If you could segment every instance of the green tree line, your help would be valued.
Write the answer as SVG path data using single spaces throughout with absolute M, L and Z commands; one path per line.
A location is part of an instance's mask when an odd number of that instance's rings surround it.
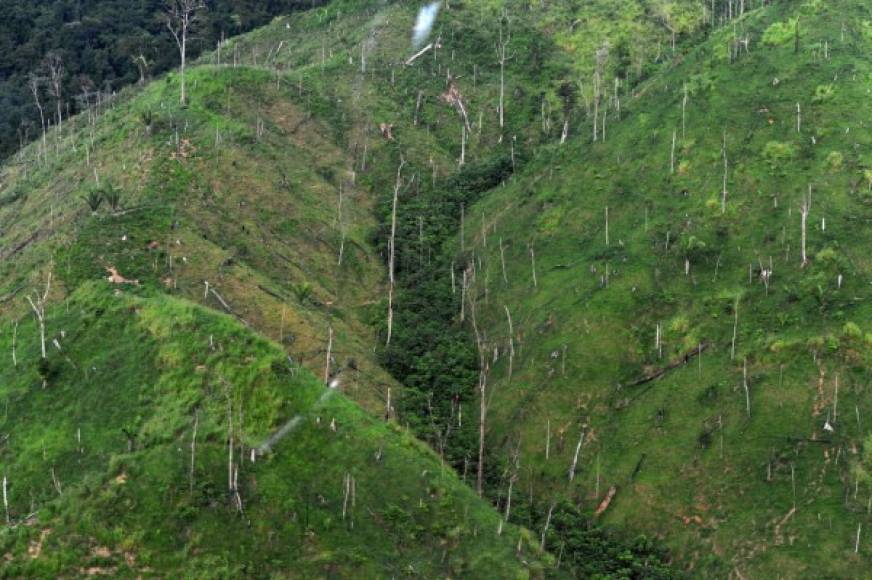
M 141 75 L 152 76 L 166 71 L 178 65 L 178 52 L 164 22 L 165 0 L 4 0 L 0 5 L 0 158 L 8 156 L 23 144 L 38 137 L 41 131 L 41 123 L 33 92 L 34 81 L 47 113 L 47 121 L 52 119 L 60 101 L 62 114 L 66 116 L 80 110 L 88 99 L 94 101 L 99 93 L 109 93 L 139 80 Z M 274 16 L 322 4 L 324 0 L 208 0 L 188 55 L 194 57 L 202 51 L 214 47 L 219 40 L 262 26 Z M 52 87 L 50 65 L 52 61 L 62 64 L 59 91 Z

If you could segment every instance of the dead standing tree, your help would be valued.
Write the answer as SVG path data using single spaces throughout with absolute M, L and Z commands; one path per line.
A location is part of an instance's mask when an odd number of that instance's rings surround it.
M 44 158 L 46 155 L 46 133 L 47 129 L 44 109 L 40 100 L 40 88 L 44 79 L 34 74 L 30 74 L 28 80 L 28 87 L 34 99 L 35 105 L 39 112 L 41 122 L 42 136 L 42 151 Z
M 487 387 L 487 381 L 489 370 L 489 365 L 487 359 L 487 349 L 478 330 L 476 317 L 474 292 L 466 293 L 470 306 L 470 316 L 479 356 L 479 371 L 478 384 L 480 409 L 479 426 L 479 444 L 477 464 L 477 474 L 476 489 L 479 496 L 483 496 L 483 489 L 486 423 L 489 398 Z
M 45 325 L 45 309 L 51 286 L 52 276 L 51 266 L 47 276 L 44 292 L 41 294 L 35 290 L 32 297 L 29 295 L 26 297 L 37 319 L 40 332 L 41 356 L 42 360 L 46 358 Z
M 722 148 L 723 166 L 723 181 L 721 207 L 722 213 L 726 213 L 726 205 L 728 192 L 727 188 L 728 172 L 727 143 L 726 129 L 723 132 L 723 144 Z
M 49 52 L 45 59 L 45 66 L 49 73 L 49 92 L 56 102 L 56 106 L 58 133 L 59 138 L 62 131 L 62 107 L 63 103 L 62 96 L 62 87 L 64 75 L 64 66 L 62 57 L 57 52 Z
M 507 61 L 511 59 L 515 55 L 510 54 L 508 49 L 511 38 L 511 34 L 507 27 L 508 21 L 507 14 L 504 13 L 500 19 L 499 36 L 498 44 L 496 48 L 500 71 L 499 103 L 498 104 L 500 134 L 499 141 L 502 142 L 505 116 L 505 69 Z
M 399 192 L 402 185 L 402 171 L 405 161 L 401 155 L 397 171 L 393 196 L 391 220 L 391 232 L 388 245 L 389 253 L 389 285 L 386 346 L 390 345 L 392 332 L 393 314 L 393 300 L 395 281 L 395 248 L 397 221 L 397 208 Z
M 599 111 L 603 93 L 603 77 L 604 71 L 609 55 L 609 48 L 607 44 L 603 44 L 595 53 L 596 63 L 593 80 L 593 102 L 594 108 L 593 131 L 593 141 L 598 141 L 598 127 Z M 604 131 L 605 121 L 605 114 L 604 112 L 603 129 L 603 133 L 602 138 L 605 139 Z
M 809 186 L 807 195 L 804 198 L 800 208 L 801 220 L 801 267 L 805 267 L 808 263 L 807 252 L 807 221 L 811 203 L 811 186 Z
M 165 22 L 175 41 L 180 55 L 180 102 L 183 106 L 186 102 L 186 89 L 185 78 L 188 41 L 193 30 L 199 20 L 199 12 L 206 7 L 204 0 L 168 0 L 165 9 Z

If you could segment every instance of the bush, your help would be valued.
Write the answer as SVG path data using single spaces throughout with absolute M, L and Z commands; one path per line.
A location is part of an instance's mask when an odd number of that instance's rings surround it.
M 785 163 L 793 159 L 796 154 L 796 150 L 792 143 L 787 143 L 775 141 L 770 141 L 764 146 L 763 155 L 769 165 L 771 171 L 774 173 L 781 171 Z
M 301 305 L 304 304 L 311 298 L 313 289 L 310 283 L 304 281 L 298 284 L 293 284 L 291 288 L 296 298 Z
M 826 159 L 825 164 L 828 170 L 832 172 L 837 172 L 841 170 L 843 166 L 844 160 L 844 156 L 838 151 L 833 151 L 828 154 Z
M 98 189 L 94 188 L 89 191 L 83 198 L 85 202 L 90 209 L 92 213 L 95 215 L 103 201 L 103 197 L 102 192 Z
M 842 329 L 842 332 L 845 337 L 852 339 L 860 339 L 863 335 L 862 331 L 858 325 L 850 321 L 846 322 Z
M 826 85 L 818 85 L 815 90 L 814 96 L 812 98 L 812 103 L 821 104 L 831 101 L 835 95 L 835 87 L 831 83 Z
M 769 26 L 764 33 L 762 39 L 763 44 L 769 46 L 778 46 L 786 44 L 794 39 L 798 23 L 797 19 L 794 18 L 787 21 L 781 22 L 777 22 Z

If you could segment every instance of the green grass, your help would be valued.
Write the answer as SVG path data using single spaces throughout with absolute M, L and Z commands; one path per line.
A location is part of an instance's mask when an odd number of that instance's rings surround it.
M 10 555 L 5 571 L 13 575 L 78 575 L 91 566 L 115 574 L 247 575 L 291 574 L 296 576 L 405 574 L 452 575 L 495 573 L 503 577 L 526 576 L 536 567 L 535 541 L 513 526 L 495 535 L 499 517 L 426 448 L 396 427 L 374 420 L 339 393 L 326 389 L 309 372 L 289 362 L 279 347 L 256 336 L 228 317 L 146 290 L 116 292 L 107 282 L 86 284 L 48 313 L 50 337 L 59 341 L 40 366 L 36 326 L 23 321 L 17 332 L 17 366 L 11 365 L 11 337 L 4 333 L 0 344 L 5 360 L 0 376 L 4 404 L 2 470 L 8 481 L 10 525 L 0 535 L 2 550 Z M 252 463 L 249 454 L 286 422 L 296 416 L 299 424 L 270 451 Z M 228 490 L 228 440 L 230 436 L 243 512 L 237 511 Z M 343 513 L 345 476 L 354 477 L 355 493 Z M 28 557 L 28 548 L 44 533 L 40 557 Z M 195 421 L 197 426 L 195 461 L 191 478 L 191 448 Z M 520 534 L 523 554 L 513 554 Z
M 476 288 L 489 302 L 480 306 L 489 345 L 502 353 L 492 370 L 493 442 L 521 440 L 525 484 L 548 489 L 542 496 L 570 497 L 592 510 L 611 484 L 619 489 L 604 521 L 663 537 L 686 569 L 718 576 L 735 569 L 756 576 L 814 577 L 823 569 L 835 577 L 854 577 L 869 561 L 868 541 L 854 555 L 856 526 L 868 527 L 868 487 L 855 488 L 849 471 L 867 431 L 870 343 L 843 328 L 850 321 L 864 332 L 870 324 L 869 295 L 869 199 L 861 178 L 867 164 L 870 69 L 862 55 L 870 49 L 858 23 L 869 17 L 867 7 L 847 1 L 814 8 L 783 3 L 751 13 L 741 22 L 752 48 L 731 64 L 721 49 L 733 32 L 726 28 L 687 53 L 680 65 L 642 85 L 601 143 L 580 139 L 541 152 L 511 184 L 492 193 L 470 212 L 466 249 L 483 263 Z M 759 44 L 765 30 L 798 14 L 804 21 L 800 48 Z M 702 341 L 710 345 L 701 357 L 642 387 L 625 385 L 687 352 Z M 814 190 L 809 225 L 809 266 L 800 268 L 799 204 L 809 185 Z M 579 477 L 569 485 L 566 475 L 580 431 L 587 430 Z M 504 304 L 513 315 L 517 356 L 511 381 L 507 376 L 508 335 Z M 727 136 L 728 174 L 726 212 L 721 213 L 723 131 Z M 547 424 L 553 441 L 563 439 L 563 448 L 544 460 Z M 747 414 L 741 369 L 748 362 L 751 415 Z M 735 299 L 740 298 L 735 358 L 731 357 Z M 774 271 L 768 292 L 759 275 L 771 257 Z M 508 284 L 503 283 L 497 239 L 505 245 Z M 681 118 L 684 83 L 690 87 L 684 135 Z M 673 130 L 677 134 L 675 173 L 669 171 Z M 656 324 L 662 324 L 663 358 L 655 348 Z M 535 247 L 537 286 L 533 283 L 529 245 Z M 832 423 L 837 410 L 834 434 L 822 430 L 828 414 Z M 776 533 L 776 525 L 796 504 L 797 510 Z M 801 103 L 802 125 L 796 132 L 796 102 Z M 605 209 L 609 210 L 609 245 L 605 233 Z
M 22 574 L 70 572 L 95 560 L 92 537 L 111 547 L 110 566 L 167 570 L 188 565 L 259 574 L 282 571 L 302 561 L 301 575 L 388 574 L 467 575 L 513 558 L 472 524 L 452 533 L 464 509 L 482 510 L 478 520 L 494 526 L 496 515 L 458 484 L 449 467 L 438 472 L 456 496 L 418 513 L 422 482 L 406 474 L 385 484 L 372 460 L 374 442 L 389 438 L 409 447 L 403 461 L 432 477 L 434 458 L 420 445 L 373 422 L 337 395 L 324 405 L 360 425 L 341 445 L 320 446 L 347 435 L 307 421 L 287 444 L 294 461 L 245 463 L 246 517 L 232 514 L 224 493 L 226 396 L 202 382 L 223 370 L 269 399 L 239 393 L 242 408 L 262 408 L 243 424 L 251 446 L 299 408 L 310 414 L 316 383 L 293 410 L 280 402 L 303 373 L 260 386 L 261 359 L 284 360 L 280 350 L 318 375 L 323 372 L 329 329 L 334 330 L 333 363 L 348 397 L 381 416 L 389 390 L 402 411 L 405 381 L 463 393 L 465 429 L 459 455 L 475 446 L 476 401 L 467 377 L 471 333 L 455 319 L 461 298 L 447 295 L 452 261 L 458 280 L 471 260 L 478 320 L 492 364 L 487 493 L 503 511 L 512 464 L 518 465 L 511 520 L 539 533 L 551 502 L 564 499 L 588 515 L 612 484 L 620 490 L 602 520 L 628 534 L 643 533 L 664 540 L 677 567 L 695 575 L 854 576 L 869 561 L 868 541 L 853 553 L 857 523 L 868 529 L 868 487 L 855 487 L 849 469 L 866 435 L 870 354 L 869 170 L 869 10 L 858 1 L 777 3 L 713 30 L 694 2 L 511 3 L 503 18 L 495 2 L 453 3 L 440 14 L 441 49 L 405 67 L 416 6 L 342 0 L 234 39 L 189 70 L 190 105 L 179 107 L 176 74 L 127 92 L 91 126 L 77 117 L 43 164 L 33 144 L 0 170 L 0 297 L 5 320 L 19 319 L 25 370 L 11 370 L 19 403 L 53 420 L 22 424 L 24 452 L 12 487 L 16 516 L 26 515 L 30 493 L 52 522 L 57 558 L 17 559 Z M 426 276 L 446 297 L 415 294 L 414 277 L 401 279 L 410 335 L 430 335 L 415 357 L 421 376 L 389 376 L 382 367 L 385 261 L 393 187 L 401 154 L 406 162 L 399 211 L 401 277 L 425 261 L 443 268 Z M 38 288 L 49 266 L 56 274 L 51 329 L 90 339 L 51 354 L 68 398 L 55 400 L 34 373 L 33 328 L 22 294 Z M 75 417 L 95 411 L 79 391 L 107 384 L 114 358 L 124 392 L 110 391 L 118 417 L 99 418 L 104 456 L 75 455 Z M 353 531 L 336 517 L 345 473 L 372 489 L 392 493 Z M 203 404 L 203 479 L 214 487 L 188 495 L 185 447 L 196 405 Z M 122 187 L 124 215 L 90 214 L 81 198 L 99 178 Z M 590 141 L 596 51 L 609 43 L 601 70 L 608 125 L 605 140 Z M 506 127 L 498 126 L 499 67 L 494 49 L 501 25 L 511 31 L 513 58 L 506 68 Z M 458 173 L 462 131 L 459 113 L 441 99 L 449 73 L 464 97 L 471 123 L 465 150 L 467 170 Z M 103 282 L 108 264 L 143 285 L 115 311 Z M 469 190 L 479 168 L 512 158 L 514 177 L 487 192 Z M 799 204 L 809 184 L 814 188 L 809 231 L 810 265 L 799 269 Z M 192 305 L 224 309 L 203 284 L 216 289 L 251 330 L 282 345 L 252 347 L 254 333 Z M 644 386 L 623 387 L 704 342 L 704 355 Z M 127 455 L 119 431 L 126 420 L 155 445 Z M 208 350 L 208 334 L 242 340 L 230 363 Z M 38 533 L 38 526 L 7 531 L 10 552 L 20 556 Z M 45 440 L 65 489 L 58 499 L 40 456 Z M 449 353 L 462 369 L 433 378 L 432 352 Z M 128 340 L 92 333 L 101 308 Z M 508 381 L 506 306 L 515 322 L 513 377 Z M 575 482 L 567 484 L 567 472 L 581 429 L 587 431 Z M 398 419 L 431 436 L 433 412 Z M 826 439 L 822 422 L 835 411 L 835 376 L 840 383 L 837 430 Z M 726 213 L 720 211 L 725 131 L 728 162 Z M 741 376 L 747 359 L 752 414 L 748 418 Z M 574 520 L 546 542 L 558 554 Z M 176 343 L 174 316 L 198 347 Z M 772 256 L 774 271 L 768 292 L 758 275 Z M 740 306 L 735 358 L 730 356 L 736 298 Z M 730 63 L 729 47 L 746 36 L 751 43 Z M 429 406 L 425 392 L 414 392 L 409 409 Z M 459 203 L 464 207 L 463 241 L 456 240 Z M 662 357 L 654 347 L 657 323 L 662 323 Z M 543 458 L 547 425 L 551 426 L 550 460 Z M 801 37 L 796 54 L 792 23 L 799 18 Z M 393 124 L 393 141 L 380 135 L 381 123 Z M 504 246 L 508 284 L 503 281 L 499 245 Z M 802 109 L 802 130 L 795 131 L 796 102 Z M 133 312 L 154 312 L 153 327 Z M 533 284 L 530 248 L 535 251 L 537 285 Z M 124 563 L 123 552 L 136 553 L 136 566 Z M 609 211 L 609 245 L 605 245 L 605 208 Z M 675 51 L 664 21 L 677 31 Z M 570 138 L 557 145 L 566 119 Z M 109 485 L 124 470 L 129 483 Z

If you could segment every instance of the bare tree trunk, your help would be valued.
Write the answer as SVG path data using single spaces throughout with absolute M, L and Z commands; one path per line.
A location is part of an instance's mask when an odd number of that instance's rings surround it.
M 727 188 L 728 166 L 726 143 L 726 132 L 724 129 L 723 136 L 723 147 L 722 149 L 724 170 L 723 175 L 722 202 L 721 206 L 722 208 L 722 213 L 726 212 Z
M 734 309 L 734 326 L 732 335 L 731 348 L 731 360 L 735 360 L 735 347 L 736 343 L 738 322 L 739 304 L 739 298 L 737 297 L 735 302 Z
M 547 532 L 549 528 L 552 514 L 554 506 L 553 502 L 549 507 L 545 522 L 541 536 L 540 546 L 540 550 L 544 550 L 546 539 Z
M 684 83 L 683 88 L 682 111 L 682 140 L 684 140 L 686 135 L 686 108 L 688 101 L 688 94 L 687 85 L 688 84 Z
M 485 440 L 486 424 L 487 406 L 486 387 L 487 377 L 486 373 L 482 370 L 479 377 L 480 412 L 479 441 L 476 490 L 479 496 L 483 496 L 484 457 L 485 451 Z
M 26 297 L 37 319 L 40 332 L 41 356 L 42 360 L 46 358 L 45 336 L 45 311 L 47 299 L 50 291 L 52 276 L 51 268 L 48 273 L 45 289 L 42 295 L 35 291 L 34 294 L 36 301 L 29 295 Z
M 509 333 L 509 360 L 508 377 L 508 381 L 511 381 L 513 368 L 513 361 L 515 353 L 514 348 L 514 334 L 512 321 L 510 313 L 507 305 L 503 305 L 506 313 Z
M 191 459 L 189 477 L 189 485 L 190 493 L 193 497 L 195 476 L 195 463 L 196 441 L 199 418 L 199 414 L 197 410 L 195 410 L 194 420 L 191 444 Z
M 234 477 L 233 454 L 234 438 L 233 433 L 232 410 L 232 399 L 228 388 L 227 396 L 228 408 L 228 477 L 228 490 L 232 493 L 234 490 Z
M 499 113 L 500 143 L 503 137 L 502 132 L 504 127 L 505 105 L 505 66 L 507 61 L 513 57 L 508 54 L 508 46 L 511 39 L 511 35 L 507 30 L 504 34 L 502 18 L 500 19 L 499 38 L 497 49 L 498 60 L 500 67 L 500 80 L 498 109 Z
M 394 190 L 392 207 L 391 230 L 391 236 L 389 242 L 389 284 L 388 307 L 386 347 L 390 344 L 392 332 L 393 316 L 393 300 L 395 281 L 395 244 L 397 220 L 397 212 L 398 196 L 402 183 L 402 169 L 405 163 L 402 157 L 397 170 L 396 180 Z
M 328 344 L 326 353 L 325 370 L 324 381 L 325 385 L 329 383 L 333 341 L 333 331 L 332 326 L 328 328 Z
M 170 0 L 167 5 L 164 17 L 166 25 L 176 42 L 180 57 L 180 102 L 183 106 L 186 102 L 186 68 L 188 39 L 193 26 L 198 22 L 199 11 L 206 8 L 204 0 Z
M 18 324 L 18 320 L 14 320 L 13 323 L 12 349 L 12 354 L 13 366 L 17 368 L 17 362 L 16 345 Z
M 800 209 L 801 215 L 801 267 L 805 267 L 808 263 L 807 252 L 807 220 L 810 209 L 811 201 L 811 186 L 809 186 L 807 195 L 804 200 Z
M 581 448 L 583 444 L 585 436 L 585 431 L 586 430 L 582 429 L 578 443 L 575 452 L 574 456 L 569 472 L 569 481 L 572 482 L 575 476 L 577 464 L 579 457 Z
M 535 257 L 535 252 L 533 246 L 531 245 L 529 250 L 531 258 L 532 280 L 535 289 L 538 285 L 537 280 L 536 268 Z
M 500 236 L 499 241 L 500 257 L 501 261 L 502 275 L 505 284 L 508 285 L 505 262 L 504 250 L 502 242 L 502 238 Z
M 476 490 L 480 498 L 483 494 L 483 487 L 485 452 L 485 444 L 486 424 L 488 403 L 487 382 L 487 373 L 488 369 L 486 360 L 485 349 L 477 325 L 475 309 L 475 303 L 471 293 L 469 293 L 470 311 L 470 315 L 479 356 L 479 396 L 480 400 L 479 429 L 479 442 L 477 468 Z
M 47 129 L 44 110 L 39 97 L 40 79 L 35 76 L 31 75 L 28 82 L 28 85 L 34 98 L 35 104 L 39 112 L 42 132 L 42 150 L 44 159 L 47 154 L 47 144 L 46 133 Z
M 50 88 L 50 92 L 56 101 L 58 132 L 58 138 L 62 133 L 62 84 L 64 71 L 63 62 L 59 54 L 52 52 L 47 55 L 45 62 L 49 72 Z
M 599 105 L 600 100 L 599 91 L 599 71 L 597 71 L 594 76 L 593 83 L 593 87 L 594 93 L 593 98 L 594 108 L 593 131 L 593 141 L 596 142 L 598 138 Z
M 545 424 L 545 462 L 551 457 L 551 419 L 546 419 Z
M 7 476 L 4 474 L 2 482 L 2 488 L 3 500 L 5 511 L 6 521 L 7 525 L 11 523 L 8 503 L 7 484 Z

